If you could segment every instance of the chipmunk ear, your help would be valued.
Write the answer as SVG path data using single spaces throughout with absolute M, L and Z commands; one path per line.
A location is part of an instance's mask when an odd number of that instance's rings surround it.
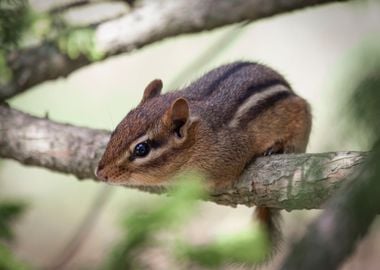
M 190 118 L 190 111 L 188 101 L 184 98 L 177 98 L 172 104 L 168 111 L 166 112 L 164 121 L 166 122 L 167 126 L 169 126 L 173 131 L 177 137 L 177 138 L 181 139 L 185 137 L 186 136 L 191 123 Z
M 188 101 L 184 98 L 178 98 L 172 103 L 171 108 L 171 117 L 173 122 L 180 121 L 184 123 L 186 123 L 189 117 L 189 108 Z
M 146 87 L 144 91 L 143 97 L 141 101 L 140 100 L 140 104 L 142 104 L 148 100 L 152 98 L 160 95 L 163 85 L 162 81 L 160 79 L 156 79 L 152 81 L 146 86 Z

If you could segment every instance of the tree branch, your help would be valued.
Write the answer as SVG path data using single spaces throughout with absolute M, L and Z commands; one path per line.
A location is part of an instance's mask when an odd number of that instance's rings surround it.
M 0 102 L 6 99 L 14 96 L 24 91 L 29 88 L 39 84 L 45 81 L 52 80 L 61 77 L 65 77 L 74 71 L 92 62 L 82 54 L 77 59 L 71 59 L 64 53 L 60 52 L 56 45 L 51 42 L 46 42 L 40 46 L 28 48 L 20 51 L 14 51 L 7 56 L 8 66 L 12 73 L 12 79 L 7 85 L 0 85 Z
M 210 199 L 220 204 L 235 206 L 239 204 L 265 206 L 289 210 L 319 208 L 346 180 L 349 175 L 359 169 L 366 159 L 367 154 L 359 152 L 338 152 L 332 153 L 285 155 L 259 158 L 247 168 L 244 174 L 236 182 L 233 187 L 222 191 L 216 191 L 212 194 Z M 98 130 L 57 123 L 44 118 L 38 118 L 4 106 L 0 106 L 0 157 L 9 158 L 16 160 L 23 164 L 43 167 L 51 170 L 74 175 L 80 179 L 87 178 L 95 179 L 94 170 L 106 146 L 110 133 L 103 130 Z M 161 187 L 139 187 L 144 190 L 157 193 L 164 191 Z
M 109 132 L 105 131 L 73 126 L 68 124 L 62 124 L 56 123 L 44 118 L 38 118 L 4 106 L 0 106 L 0 156 L 14 159 L 25 165 L 31 165 L 44 167 L 51 170 L 75 175 L 78 179 L 89 178 L 95 178 L 94 171 L 97 162 L 100 158 L 109 138 Z
M 357 171 L 345 181 L 352 181 L 352 183 L 344 185 L 331 199 L 327 205 L 325 210 L 309 227 L 308 231 L 301 241 L 296 243 L 280 269 L 286 270 L 297 269 L 317 270 L 322 269 L 328 270 L 338 269 L 339 265 L 354 251 L 356 245 L 365 235 L 380 209 L 380 187 L 379 180 L 380 170 L 378 163 L 380 156 L 380 143 L 377 143 L 367 160 L 365 168 Z
M 342 2 L 347 0 L 285 0 L 281 1 L 273 0 L 238 0 L 234 1 L 226 0 L 158 0 L 156 1 L 144 1 L 142 5 L 118 19 L 99 24 L 95 29 L 95 47 L 104 53 L 105 57 L 127 52 L 166 38 L 188 33 L 194 33 L 244 21 L 252 21 L 287 12 L 326 3 Z M 58 49 L 54 42 L 45 42 L 39 46 L 11 53 L 8 59 L 8 65 L 12 73 L 12 80 L 4 85 L 0 85 L 0 101 L 4 100 L 24 91 L 29 88 L 45 81 L 55 79 L 62 76 L 66 76 L 72 72 L 93 61 L 82 55 L 75 59 L 71 59 L 63 52 Z

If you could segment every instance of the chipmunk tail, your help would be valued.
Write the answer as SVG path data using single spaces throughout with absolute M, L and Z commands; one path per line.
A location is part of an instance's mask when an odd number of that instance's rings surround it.
M 282 219 L 279 209 L 264 207 L 256 207 L 253 214 L 254 219 L 264 226 L 267 232 L 271 246 L 271 251 L 268 257 L 271 257 L 278 251 L 282 238 L 281 228 L 280 227 Z

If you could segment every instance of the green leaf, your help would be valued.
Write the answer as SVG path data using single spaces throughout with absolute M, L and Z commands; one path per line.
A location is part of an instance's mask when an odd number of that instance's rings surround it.
M 214 242 L 209 244 L 195 246 L 182 243 L 177 245 L 177 255 L 181 258 L 186 258 L 203 266 L 215 268 L 227 263 L 242 263 L 255 264 L 262 263 L 267 257 L 270 251 L 270 242 L 265 230 L 258 224 L 249 229 L 234 235 L 222 236 Z
M 29 10 L 28 5 L 26 0 L 9 0 L 7 1 L 0 1 L 0 49 L 7 50 L 11 49 L 18 46 L 18 44 L 22 37 L 22 35 L 25 31 L 30 25 L 30 21 Z
M 5 52 L 2 50 L 0 50 L 0 85 L 3 85 L 8 83 L 12 78 L 12 72 L 9 68 L 7 64 L 5 56 Z
M 21 216 L 20 215 L 24 212 L 24 211 L 26 207 L 26 203 L 14 202 L 1 202 L 0 205 L 0 239 L 11 240 L 13 237 L 13 235 L 11 227 L 11 223 Z
M 66 34 L 60 36 L 57 41 L 58 46 L 61 51 L 66 53 L 71 59 L 76 59 L 82 54 L 92 61 L 97 61 L 103 58 L 104 54 L 99 50 L 95 46 L 94 34 L 94 30 L 86 28 L 84 29 L 69 29 Z
M 205 196 L 205 191 L 201 183 L 201 176 L 193 173 L 188 173 L 177 178 L 172 182 L 176 183 L 170 193 L 170 197 L 165 200 L 161 200 L 157 203 L 146 203 L 142 206 L 135 206 L 126 217 L 124 222 L 125 234 L 114 249 L 105 269 L 137 269 L 138 267 L 134 257 L 135 253 L 146 246 L 154 244 L 154 235 L 161 230 L 172 229 L 181 224 L 191 215 L 196 208 L 197 204 L 196 200 Z
M 9 270 L 25 270 L 29 268 L 15 258 L 10 250 L 4 245 L 0 242 L 0 269 Z

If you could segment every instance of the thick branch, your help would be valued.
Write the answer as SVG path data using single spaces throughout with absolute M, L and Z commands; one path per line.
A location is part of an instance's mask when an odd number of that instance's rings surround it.
M 273 0 L 238 0 L 234 1 L 226 0 L 158 0 L 156 1 L 144 1 L 140 7 L 120 18 L 98 25 L 95 31 L 95 47 L 103 52 L 106 57 L 130 51 L 163 39 L 186 33 L 194 33 L 244 21 L 253 21 L 270 16 L 325 3 L 340 2 L 345 0 L 285 0 L 281 1 Z M 5 85 L 0 85 L 0 101 L 11 97 L 37 84 L 63 76 L 66 76 L 75 70 L 92 62 L 83 55 L 76 59 L 71 59 L 51 43 L 45 43 L 40 46 L 12 53 L 9 59 L 9 66 L 13 73 L 12 81 Z
M 39 84 L 45 81 L 52 80 L 61 77 L 65 77 L 74 71 L 86 65 L 90 64 L 90 60 L 83 55 L 75 59 L 71 59 L 65 54 L 60 52 L 56 45 L 50 42 L 47 42 L 39 46 L 30 48 L 20 51 L 14 51 L 8 55 L 8 63 L 9 67 L 12 71 L 12 79 L 7 85 L 0 85 L 0 102 L 24 91 L 29 88 Z
M 252 21 L 287 12 L 311 6 L 334 2 L 340 2 L 329 0 L 308 0 L 304 1 L 292 0 L 279 1 L 275 0 L 238 0 L 234 1 L 224 0 L 195 0 L 191 1 L 185 0 L 161 0 L 157 1 L 145 1 L 145 5 L 131 13 L 119 19 L 100 25 L 97 31 L 97 44 L 109 54 L 121 53 L 165 38 L 187 33 L 193 33 L 212 29 L 230 24 L 246 21 Z
M 62 124 L 56 123 L 44 118 L 37 118 L 10 108 L 4 106 L 0 106 L 0 156 L 17 160 L 23 164 L 39 166 L 47 168 L 56 171 L 76 175 L 79 179 L 88 178 L 95 178 L 94 174 L 94 170 L 96 163 L 100 158 L 109 138 L 109 133 L 106 131 L 77 127 L 67 124 Z
M 380 150 L 380 145 L 378 142 L 366 163 L 366 167 L 362 170 L 358 170 L 355 175 L 351 175 L 350 180 L 353 181 L 350 185 L 344 185 L 336 195 L 330 200 L 321 216 L 312 223 L 303 239 L 294 245 L 288 257 L 281 268 L 282 270 L 299 269 L 315 270 L 324 269 L 329 270 L 337 269 L 341 264 L 354 250 L 357 244 L 366 234 L 371 224 L 380 210 L 380 186 L 379 181 L 380 169 L 378 165 Z
M 358 152 L 340 152 L 336 153 L 282 155 L 260 158 L 248 167 L 244 174 L 230 189 L 216 192 L 211 196 L 211 200 L 221 204 L 233 206 L 238 204 L 266 206 L 290 210 L 301 209 L 320 208 L 321 204 L 345 182 L 348 175 L 357 170 L 365 162 L 367 154 Z M 15 159 L 23 164 L 39 166 L 56 171 L 75 175 L 79 178 L 91 178 L 95 179 L 94 170 L 109 138 L 109 133 L 105 131 L 56 123 L 47 119 L 34 117 L 11 108 L 4 106 L 0 106 L 0 157 Z M 145 187 L 145 190 L 158 193 L 163 191 L 159 188 Z

